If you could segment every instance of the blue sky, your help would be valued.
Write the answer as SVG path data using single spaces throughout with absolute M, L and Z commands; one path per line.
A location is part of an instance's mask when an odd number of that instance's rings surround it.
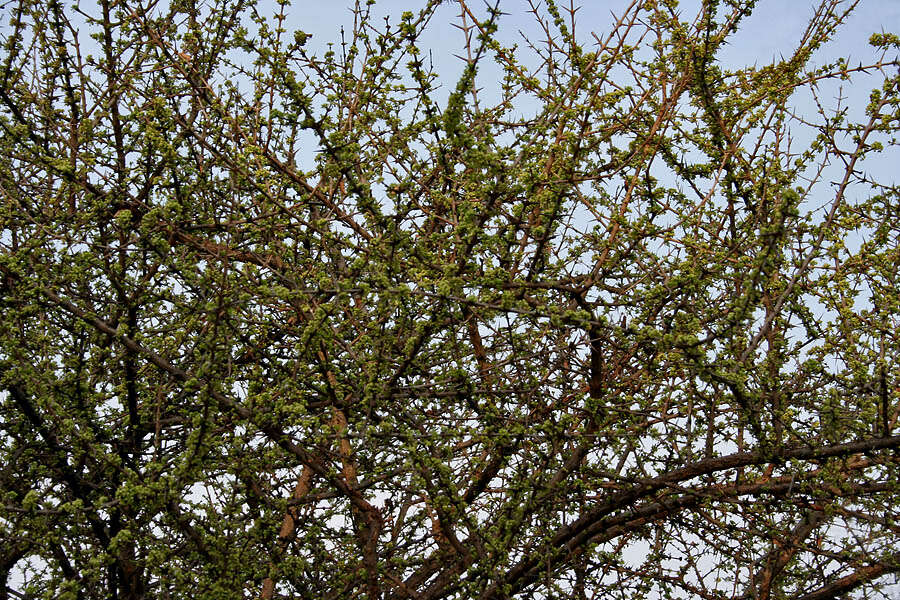
M 746 20 L 723 57 L 735 64 L 763 63 L 790 51 L 804 30 L 817 2 L 809 0 L 760 0 L 752 15 Z M 843 55 L 863 61 L 873 55 L 866 43 L 872 32 L 900 30 L 900 0 L 861 0 L 849 20 L 831 45 L 828 54 Z M 351 0 L 332 0 L 324 2 L 296 2 L 292 5 L 287 23 L 289 29 L 298 28 L 313 34 L 311 48 L 324 49 L 328 42 L 337 40 L 340 26 L 352 27 Z M 458 22 L 459 8 L 455 2 L 446 2 L 438 10 L 438 17 L 431 24 L 427 38 L 438 66 L 450 70 L 460 62 L 451 55 L 461 52 L 463 39 L 461 32 L 451 25 Z M 578 10 L 577 26 L 580 37 L 587 42 L 591 32 L 606 33 L 612 28 L 613 14 L 620 15 L 631 0 L 596 0 L 576 3 Z M 500 23 L 500 34 L 502 39 L 514 39 L 519 31 L 534 31 L 533 16 L 528 13 L 528 0 L 501 0 L 501 9 L 506 13 Z M 407 10 L 417 11 L 424 3 L 408 0 L 378 0 L 372 12 L 376 15 L 391 15 L 396 23 L 401 13 Z M 683 18 L 688 19 L 697 14 L 700 0 L 685 0 L 681 2 Z M 484 4 L 479 0 L 472 0 L 469 6 L 483 11 Z
M 754 64 L 761 66 L 793 52 L 819 2 L 815 0 L 760 0 L 755 9 L 719 56 L 726 67 L 737 68 Z M 820 50 L 813 60 L 816 65 L 832 62 L 839 57 L 847 57 L 850 65 L 874 63 L 879 55 L 867 42 L 871 34 L 884 31 L 900 33 L 900 0 L 860 0 L 849 19 L 829 44 Z M 321 55 L 331 42 L 339 42 L 341 26 L 349 32 L 353 27 L 352 0 L 339 0 L 304 2 L 297 0 L 289 9 L 285 25 L 289 32 L 299 28 L 313 36 L 306 48 Z M 454 1 L 446 1 L 438 10 L 423 39 L 433 61 L 442 86 L 436 99 L 442 101 L 453 88 L 464 63 L 455 56 L 464 52 L 464 35 L 453 25 L 459 23 L 459 4 Z M 576 33 L 588 49 L 593 43 L 592 32 L 602 36 L 610 32 L 615 21 L 614 15 L 621 15 L 633 0 L 595 0 L 577 2 Z M 880 85 L 883 78 L 878 72 L 868 76 L 856 76 L 852 86 L 835 82 L 822 82 L 820 99 L 833 108 L 839 95 L 846 99 L 842 103 L 851 107 L 851 118 L 862 120 L 871 89 Z M 499 0 L 504 14 L 499 24 L 498 38 L 506 43 L 523 43 L 523 35 L 535 40 L 540 38 L 527 0 Z M 403 10 L 418 11 L 425 2 L 408 0 L 378 0 L 372 10 L 378 24 L 383 24 L 382 17 L 389 14 L 392 23 L 397 23 Z M 491 73 L 491 60 L 484 62 L 477 84 L 486 98 L 499 87 L 498 78 Z M 684 0 L 680 3 L 683 20 L 691 21 L 698 13 L 703 0 Z M 801 114 L 815 109 L 808 96 L 794 98 L 795 107 Z M 484 0 L 470 0 L 467 5 L 485 14 Z M 568 6 L 568 0 L 557 0 L 561 7 Z M 534 0 L 534 4 L 544 9 L 542 0 Z M 851 6 L 853 0 L 845 0 L 841 6 Z M 524 48 L 522 53 L 526 58 L 531 51 Z

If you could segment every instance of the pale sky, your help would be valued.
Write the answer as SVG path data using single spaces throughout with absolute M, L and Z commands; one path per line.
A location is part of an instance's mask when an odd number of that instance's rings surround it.
M 719 56 L 725 66 L 733 68 L 756 64 L 761 66 L 783 55 L 788 57 L 795 48 L 819 2 L 815 0 L 760 0 L 750 17 L 745 18 L 739 30 Z M 839 57 L 847 57 L 851 66 L 876 62 L 879 53 L 867 43 L 871 34 L 885 31 L 900 34 L 900 0 L 859 0 L 857 7 L 833 40 L 816 54 L 813 60 L 816 65 L 832 62 Z M 313 35 L 306 48 L 322 55 L 330 42 L 339 42 L 342 25 L 348 32 L 353 28 L 352 0 L 340 0 L 305 2 L 298 0 L 290 7 L 285 25 L 289 31 L 300 29 Z M 454 88 L 463 64 L 455 55 L 463 54 L 464 40 L 462 32 L 453 25 L 460 23 L 458 2 L 446 1 L 430 24 L 424 39 L 427 53 L 429 49 L 442 85 L 436 99 L 441 103 Z M 592 31 L 602 37 L 610 31 L 615 21 L 612 14 L 621 15 L 632 0 L 595 0 L 577 2 L 576 32 L 588 51 L 593 43 Z M 506 43 L 519 43 L 523 62 L 527 60 L 532 51 L 523 48 L 523 33 L 533 40 L 541 39 L 527 0 L 500 0 L 500 7 L 505 14 L 499 22 L 498 38 Z M 862 120 L 870 91 L 884 80 L 879 73 L 870 76 L 856 75 L 852 86 L 838 82 L 821 82 L 819 99 L 833 107 L 839 94 L 845 98 L 844 105 L 851 106 L 850 119 Z M 408 10 L 417 13 L 424 3 L 420 0 L 378 0 L 372 10 L 378 24 L 383 24 L 384 15 L 390 15 L 392 24 L 398 23 L 402 12 Z M 492 60 L 484 60 L 477 82 L 483 99 L 489 100 L 492 86 L 499 87 L 499 78 L 492 75 Z M 703 0 L 682 0 L 682 19 L 693 21 Z M 801 114 L 815 109 L 808 95 L 793 98 L 794 105 Z M 871 164 L 897 171 L 891 164 L 896 158 L 883 155 L 872 159 Z M 468 0 L 469 7 L 486 15 L 484 0 Z M 557 0 L 560 7 L 568 6 L 569 0 Z M 541 0 L 532 0 L 545 13 Z
M 781 53 L 787 54 L 802 34 L 817 2 L 810 0 L 760 0 L 752 15 L 746 19 L 722 57 L 735 65 L 767 62 Z M 866 41 L 873 32 L 900 30 L 900 0 L 861 0 L 853 14 L 825 53 L 836 55 L 846 55 L 858 60 L 865 60 L 874 56 Z M 342 25 L 349 30 L 352 25 L 351 0 L 334 0 L 326 2 L 295 2 L 291 7 L 286 25 L 289 30 L 298 28 L 314 35 L 309 48 L 324 49 L 328 42 L 339 40 L 338 33 Z M 447 2 L 437 10 L 439 19 L 432 20 L 427 38 L 438 68 L 458 72 L 460 61 L 451 55 L 461 53 L 463 36 L 452 24 L 458 22 L 459 7 L 455 2 Z M 575 3 L 578 8 L 576 28 L 580 38 L 589 43 L 591 31 L 602 35 L 610 30 L 613 23 L 612 14 L 620 15 L 631 0 L 595 0 Z M 527 0 L 501 0 L 501 8 L 506 15 L 501 18 L 499 33 L 501 40 L 519 40 L 518 31 L 534 32 L 533 16 L 528 14 L 529 4 Z M 380 23 L 382 15 L 390 15 L 394 23 L 398 22 L 400 14 L 408 9 L 416 13 L 424 2 L 412 0 L 378 0 L 373 10 Z M 697 14 L 701 0 L 683 0 L 681 4 L 683 17 L 688 20 Z M 471 0 L 468 5 L 484 14 L 484 1 Z M 568 0 L 561 0 L 559 5 L 568 5 Z

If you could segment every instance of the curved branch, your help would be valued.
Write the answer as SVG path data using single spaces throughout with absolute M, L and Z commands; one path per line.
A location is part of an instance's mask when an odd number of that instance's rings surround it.
M 879 562 L 878 564 L 861 567 L 852 573 L 803 596 L 799 596 L 796 600 L 830 600 L 838 598 L 849 592 L 886 574 L 900 572 L 900 553 L 896 553 L 889 558 L 889 562 Z

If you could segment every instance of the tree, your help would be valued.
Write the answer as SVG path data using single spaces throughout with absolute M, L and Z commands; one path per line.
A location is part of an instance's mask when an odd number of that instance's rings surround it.
M 755 2 L 705 0 L 696 18 L 687 18 L 674 0 L 634 0 L 607 34 L 581 44 L 573 6 L 531 5 L 542 36 L 517 49 L 501 42 L 503 12 L 455 2 L 464 46 L 462 73 L 445 102 L 424 48 L 429 25 L 441 2 L 381 23 L 357 4 L 353 30 L 321 57 L 306 49 L 307 33 L 285 31 L 286 1 L 271 7 L 235 0 L 203 4 L 100 0 L 98 6 L 65 6 L 58 0 L 8 2 L 0 90 L 0 432 L 0 598 L 645 598 L 825 598 L 878 595 L 900 570 L 898 484 L 900 195 L 891 175 L 868 169 L 874 154 L 897 158 L 899 39 L 885 32 L 872 36 L 869 62 L 855 67 L 830 55 L 828 43 L 857 3 L 821 0 L 794 52 L 765 66 L 728 67 L 719 56 Z M 831 81 L 855 85 L 878 78 L 861 120 L 829 98 Z

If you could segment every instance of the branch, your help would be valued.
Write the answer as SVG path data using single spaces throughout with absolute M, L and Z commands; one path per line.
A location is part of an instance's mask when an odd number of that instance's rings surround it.
M 895 553 L 889 559 L 890 563 L 882 562 L 878 564 L 862 567 L 852 573 L 803 596 L 799 596 L 796 600 L 829 600 L 836 599 L 853 590 L 885 574 L 900 572 L 900 553 Z
M 819 460 L 900 447 L 900 435 L 816 448 L 801 448 L 785 449 L 774 454 L 769 451 L 741 452 L 725 456 L 702 460 L 665 474 L 638 483 L 631 488 L 612 495 L 606 501 L 587 511 L 578 519 L 569 525 L 559 528 L 549 541 L 524 557 L 483 593 L 482 599 L 497 598 L 499 590 L 511 586 L 518 591 L 533 581 L 547 566 L 548 559 L 553 564 L 559 563 L 572 553 L 578 552 L 588 545 L 609 534 L 622 517 L 608 518 L 615 512 L 663 489 L 678 485 L 700 476 L 743 467 L 790 460 Z M 732 488 L 746 494 L 755 489 L 758 494 L 765 490 L 765 484 L 755 484 L 749 487 Z M 666 506 L 677 506 L 691 495 L 678 499 L 666 501 Z M 652 515 L 640 516 L 641 524 L 653 520 Z M 645 506 L 631 515 L 639 515 L 649 507 Z M 781 484 L 785 490 L 789 490 L 793 482 Z

